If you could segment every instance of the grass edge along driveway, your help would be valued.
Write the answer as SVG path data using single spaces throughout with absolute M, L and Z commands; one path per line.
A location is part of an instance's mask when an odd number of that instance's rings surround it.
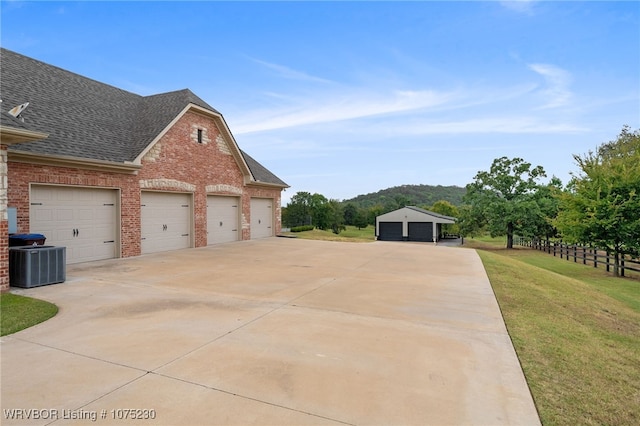
M 508 250 L 489 245 L 472 242 L 480 255 L 495 293 L 506 324 L 542 421 L 544 425 L 565 424 L 595 425 L 601 424 L 631 425 L 640 423 L 640 280 L 617 278 L 585 265 L 573 264 L 534 250 L 520 249 Z
M 58 311 L 58 307 L 52 303 L 33 298 L 10 293 L 0 294 L 0 336 L 12 334 L 45 321 L 56 315 Z

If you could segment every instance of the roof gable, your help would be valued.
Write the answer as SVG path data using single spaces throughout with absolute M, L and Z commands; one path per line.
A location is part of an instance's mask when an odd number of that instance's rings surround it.
M 451 224 L 455 223 L 455 218 L 443 215 L 413 206 L 408 206 L 383 214 L 377 217 L 378 221 L 403 221 L 408 220 L 408 221 L 427 218 L 433 222 L 447 224 Z
M 11 147 L 10 151 L 95 161 L 130 164 L 140 160 L 142 155 L 174 121 L 189 108 L 194 107 L 218 117 L 224 123 L 220 113 L 188 89 L 148 96 L 142 96 L 102 83 L 5 49 L 0 47 L 0 68 L 2 72 L 0 83 L 3 111 L 29 101 L 29 107 L 20 115 L 24 120 L 24 127 L 49 135 L 46 141 L 38 141 Z M 265 183 L 282 186 L 283 182 L 251 158 L 255 173 L 263 177 Z M 255 176 L 246 165 L 245 153 L 241 153 L 231 133 L 226 129 L 236 152 L 236 159 L 245 173 Z M 9 119 L 3 114 L 2 119 L 3 123 Z

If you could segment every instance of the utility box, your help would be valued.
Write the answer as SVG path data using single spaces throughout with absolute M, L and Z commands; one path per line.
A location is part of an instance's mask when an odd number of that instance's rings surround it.
M 28 288 L 58 283 L 64 282 L 66 278 L 66 247 L 46 246 L 26 246 L 22 247 L 10 247 L 9 252 L 9 271 L 10 285 L 24 288 Z

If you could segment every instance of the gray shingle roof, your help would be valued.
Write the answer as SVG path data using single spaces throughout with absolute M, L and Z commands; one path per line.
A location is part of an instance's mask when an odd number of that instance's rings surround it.
M 29 102 L 29 107 L 20 115 L 24 120 L 23 126 L 28 129 L 50 134 L 47 140 L 12 146 L 11 150 L 123 163 L 133 161 L 187 105 L 194 104 L 220 115 L 216 110 L 188 89 L 149 96 L 141 96 L 88 78 L 2 48 L 0 48 L 0 95 L 2 99 L 1 109 L 5 111 L 25 102 Z M 263 182 L 281 185 L 282 181 L 254 160 L 246 159 L 247 163 L 251 162 Z M 2 123 L 18 126 L 9 115 L 2 113 Z
M 405 207 L 421 213 L 429 214 L 429 215 L 443 219 L 451 220 L 455 221 L 457 219 L 456 218 L 444 215 L 427 210 L 414 206 L 407 206 Z
M 19 119 L 14 117 L 6 112 L 2 111 L 0 114 L 0 125 L 8 127 L 16 128 L 26 130 L 36 130 L 31 128 Z
M 241 150 L 241 152 L 248 166 L 253 177 L 256 182 L 267 183 L 288 187 L 288 185 L 267 169 L 246 153 Z

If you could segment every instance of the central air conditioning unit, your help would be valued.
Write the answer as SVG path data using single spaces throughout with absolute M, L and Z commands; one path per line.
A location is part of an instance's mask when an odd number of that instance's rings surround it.
M 28 288 L 58 283 L 64 282 L 66 278 L 66 247 L 44 246 L 26 246 L 22 247 L 10 247 L 9 252 L 9 271 L 10 285 L 24 288 Z

